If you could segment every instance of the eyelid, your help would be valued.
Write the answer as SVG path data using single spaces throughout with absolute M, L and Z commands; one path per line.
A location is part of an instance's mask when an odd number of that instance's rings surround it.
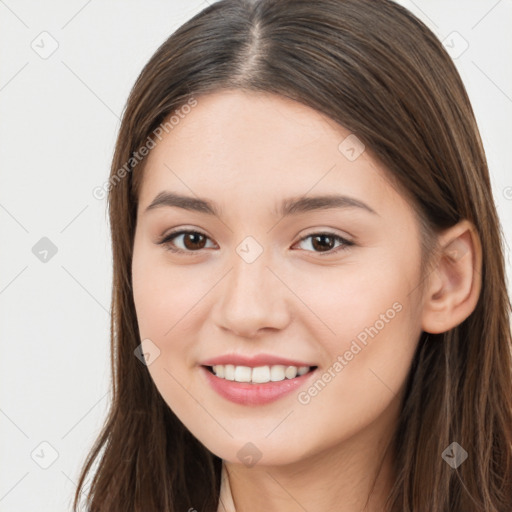
M 306 234 L 302 235 L 299 241 L 310 236 L 315 235 L 328 235 L 334 237 L 338 237 L 342 239 L 348 243 L 355 243 L 355 238 L 347 233 L 341 233 L 337 232 L 334 228 L 312 228 L 314 229 L 308 230 Z

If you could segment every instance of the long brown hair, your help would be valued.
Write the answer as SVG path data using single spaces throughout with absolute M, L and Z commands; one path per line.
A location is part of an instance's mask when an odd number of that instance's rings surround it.
M 134 155 L 176 111 L 203 94 L 224 89 L 264 91 L 288 97 L 316 109 L 357 135 L 407 195 L 421 219 L 425 250 L 435 234 L 465 218 L 474 223 L 482 245 L 481 293 L 475 310 L 464 322 L 448 332 L 435 335 L 422 334 L 411 367 L 393 446 L 397 478 L 385 509 L 394 512 L 504 512 L 512 510 L 512 346 L 510 324 L 511 303 L 506 290 L 502 234 L 493 199 L 485 155 L 470 101 L 454 64 L 435 35 L 409 11 L 391 1 L 351 0 L 221 0 L 204 9 L 174 32 L 158 49 L 135 82 L 125 109 L 112 163 L 108 195 L 113 254 L 113 292 L 111 308 L 112 394 L 108 418 L 83 467 L 73 503 L 76 511 L 86 478 L 98 462 L 86 501 L 90 512 L 172 512 L 193 509 L 203 512 L 215 512 L 219 497 L 221 460 L 191 435 L 160 396 L 147 370 L 133 354 L 140 341 L 131 285 L 131 266 L 139 186 L 144 166 Z M 469 452 L 469 458 L 455 470 L 440 455 L 454 440 Z

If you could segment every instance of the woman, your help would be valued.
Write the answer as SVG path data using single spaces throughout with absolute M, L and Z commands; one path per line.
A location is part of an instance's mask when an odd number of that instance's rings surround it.
M 454 65 L 436 37 L 407 10 L 390 1 L 221 0 L 202 11 L 168 38 L 146 65 L 129 95 L 110 174 L 109 201 L 114 261 L 114 291 L 112 307 L 113 398 L 109 417 L 84 467 L 75 498 L 75 510 L 82 486 L 96 459 L 99 464 L 88 496 L 89 511 L 196 511 L 317 510 L 325 511 L 504 512 L 512 509 L 512 401 L 510 305 L 505 284 L 502 242 L 484 153 L 469 99 Z

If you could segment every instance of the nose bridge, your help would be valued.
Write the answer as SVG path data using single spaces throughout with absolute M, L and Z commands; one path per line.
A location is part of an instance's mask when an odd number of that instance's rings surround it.
M 271 251 L 264 248 L 258 249 L 254 241 L 246 238 L 236 249 L 229 262 L 231 271 L 227 274 L 225 284 L 220 291 L 222 296 L 218 304 L 217 319 L 218 324 L 239 334 L 250 335 L 265 327 L 281 328 L 287 322 L 285 289 L 270 269 L 272 265 L 272 258 Z

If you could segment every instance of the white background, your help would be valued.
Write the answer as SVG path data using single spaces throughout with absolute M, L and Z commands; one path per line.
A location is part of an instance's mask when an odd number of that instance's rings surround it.
M 180 25 L 208 4 L 204 1 L 64 0 L 45 2 L 22 0 L 0 0 L 0 224 L 2 232 L 0 244 L 0 330 L 2 349 L 0 360 L 0 512 L 55 512 L 69 510 L 79 468 L 101 426 L 107 410 L 110 381 L 109 344 L 109 314 L 111 287 L 111 256 L 105 200 L 94 199 L 92 190 L 107 180 L 119 119 L 132 84 L 156 48 Z M 496 203 L 506 236 L 509 283 L 511 275 L 509 246 L 512 238 L 512 165 L 511 146 L 512 122 L 512 2 L 508 0 L 447 1 L 443 0 L 401 0 L 443 40 L 450 34 L 457 52 L 465 39 L 470 47 L 455 59 L 474 107 L 488 158 Z M 44 264 L 32 252 L 33 246 L 45 236 L 58 248 L 55 255 Z M 45 30 L 59 43 L 55 53 L 43 60 L 31 46 L 46 37 L 45 48 L 51 47 L 49 36 L 38 36 Z M 53 449 L 59 456 L 46 470 L 39 466 L 52 463 Z

